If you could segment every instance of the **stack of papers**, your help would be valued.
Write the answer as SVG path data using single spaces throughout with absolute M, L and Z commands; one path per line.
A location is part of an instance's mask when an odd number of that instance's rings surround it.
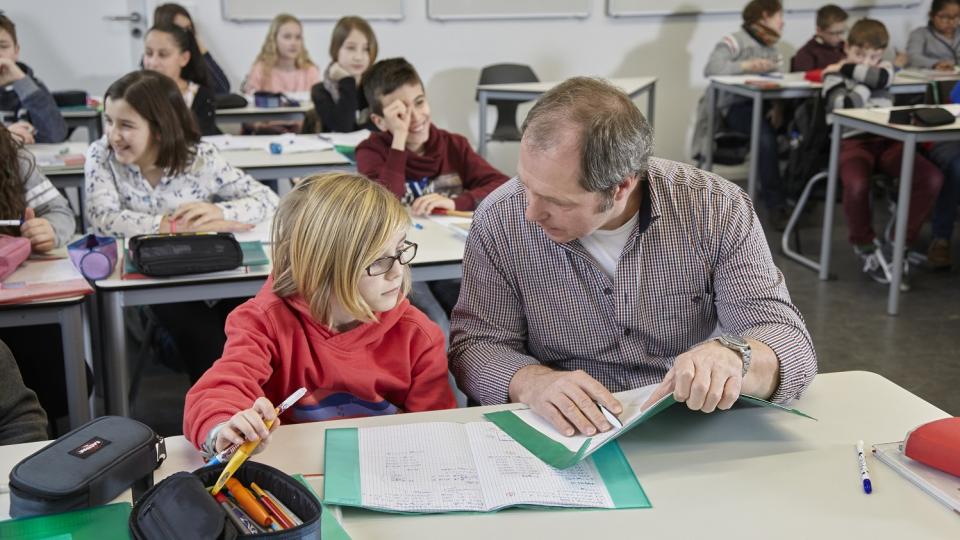
M 204 136 L 203 140 L 212 144 L 220 151 L 245 151 L 256 150 L 271 153 L 271 144 L 279 145 L 280 153 L 315 152 L 333 149 L 333 144 L 315 135 L 282 134 L 278 135 L 248 135 L 238 136 L 226 134 L 222 135 Z
M 354 148 L 369 137 L 371 132 L 368 130 L 365 129 L 347 133 L 324 133 L 320 134 L 321 138 L 328 141 L 336 147 L 341 147 Z

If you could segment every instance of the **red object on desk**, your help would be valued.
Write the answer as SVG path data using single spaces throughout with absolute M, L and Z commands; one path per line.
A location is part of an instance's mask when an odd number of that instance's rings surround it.
M 956 476 L 960 476 L 960 417 L 954 417 L 934 421 L 920 426 L 908 434 L 904 444 L 904 454 L 908 457 L 929 466 Z

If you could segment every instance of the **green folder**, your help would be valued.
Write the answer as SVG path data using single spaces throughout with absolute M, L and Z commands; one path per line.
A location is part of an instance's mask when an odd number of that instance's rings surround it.
M 0 538 L 7 540 L 130 540 L 128 521 L 132 506 L 128 503 L 114 503 L 108 505 L 62 513 L 14 519 L 0 522 Z
M 267 256 L 261 241 L 249 241 L 239 242 L 242 252 L 242 266 L 250 267 L 253 266 L 263 266 L 269 264 L 269 259 Z M 128 274 L 137 273 L 137 269 L 134 266 L 128 250 L 124 259 L 124 274 Z
M 573 474 L 582 474 L 595 470 L 612 503 L 612 507 L 566 503 L 560 498 L 554 501 L 530 501 L 518 500 L 508 504 L 492 503 L 483 510 L 475 510 L 425 506 L 413 509 L 378 505 L 365 500 L 361 487 L 364 467 L 360 447 L 360 431 L 356 428 L 327 429 L 325 433 L 324 504 L 356 507 L 399 514 L 470 512 L 488 512 L 510 507 L 537 508 L 543 509 L 554 508 L 607 509 L 650 508 L 651 504 L 620 448 L 616 443 L 608 445 L 593 455 L 590 462 Z M 408 424 L 409 434 L 396 440 L 395 446 L 400 447 L 405 443 L 402 439 L 423 440 L 425 433 L 419 430 L 429 424 Z M 536 490 L 535 480 L 513 477 L 506 481 L 521 491 Z M 478 464 L 476 470 L 482 492 L 496 491 L 497 478 L 485 478 L 480 474 L 481 468 Z M 461 451 L 464 447 L 454 447 L 455 441 L 431 440 L 431 445 L 445 453 Z M 438 489 L 431 483 L 410 485 L 410 489 L 416 491 Z M 527 477 L 536 478 L 540 475 L 535 467 L 529 467 Z M 542 472 L 548 472 L 549 467 L 543 466 Z M 379 428 L 360 428 L 367 431 Z M 455 424 L 459 426 L 468 426 L 471 424 Z M 441 468 L 439 474 L 447 472 Z M 487 424 L 482 421 L 473 424 Z
M 532 421 L 538 418 L 530 409 L 518 409 L 488 413 L 483 416 L 499 427 L 516 441 L 547 464 L 560 469 L 568 468 L 599 452 L 607 445 L 634 427 L 644 422 L 677 403 L 672 394 L 667 395 L 645 410 L 627 407 L 627 403 L 641 405 L 652 392 L 652 386 L 614 394 L 626 407 L 620 418 L 623 422 L 623 427 L 592 437 L 579 436 L 572 438 L 565 437 L 548 425 L 545 421 L 541 421 L 535 426 Z M 811 419 L 816 419 L 800 411 L 749 395 L 741 395 L 738 402 L 780 410 Z M 630 401 L 625 401 L 631 397 L 637 398 Z
M 351 538 L 344 528 L 342 524 L 334 514 L 334 510 L 322 502 L 322 499 L 316 492 L 302 474 L 296 474 L 292 476 L 306 487 L 310 492 L 321 504 L 321 537 L 325 540 L 351 540 Z

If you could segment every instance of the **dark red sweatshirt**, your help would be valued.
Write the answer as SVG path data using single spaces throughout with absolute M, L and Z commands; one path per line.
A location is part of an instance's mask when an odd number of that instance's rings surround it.
M 457 210 L 473 211 L 482 199 L 506 181 L 508 177 L 496 169 L 472 149 L 465 137 L 445 131 L 431 124 L 429 138 L 425 144 L 423 156 L 407 151 L 391 150 L 393 135 L 388 132 L 374 133 L 356 148 L 357 167 L 360 173 L 385 185 L 407 205 L 418 197 L 413 191 L 411 182 L 421 182 L 422 194 L 434 192 L 442 194 L 454 200 Z

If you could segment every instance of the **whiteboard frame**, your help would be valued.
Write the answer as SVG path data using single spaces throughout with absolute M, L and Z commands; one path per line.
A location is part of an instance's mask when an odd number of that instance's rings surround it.
M 456 15 L 438 15 L 433 13 L 432 6 L 436 0 L 426 0 L 426 13 L 428 19 L 441 22 L 454 21 L 495 20 L 523 20 L 546 19 L 586 19 L 590 17 L 593 5 L 593 0 L 584 0 L 586 4 L 584 11 L 580 12 L 552 12 L 511 14 L 505 13 L 501 14 L 495 13 L 472 14 Z M 542 4 L 550 5 L 549 0 L 542 0 Z
M 303 16 L 295 13 L 291 13 L 302 21 L 337 21 L 345 14 L 357 15 L 369 20 L 393 21 L 396 22 L 403 21 L 406 17 L 404 1 L 400 0 L 398 4 L 399 13 L 369 13 L 357 12 L 351 9 L 346 9 L 342 12 L 338 14 L 332 14 L 328 16 Z M 272 21 L 273 16 L 247 16 L 239 15 L 229 16 L 227 3 L 231 0 L 220 0 L 221 8 L 221 16 L 223 20 L 239 23 L 252 22 Z M 353 3 L 348 0 L 343 0 L 346 7 Z M 282 13 L 286 10 L 278 9 L 274 13 Z
M 680 16 L 685 17 L 703 15 L 741 14 L 741 8 L 733 9 L 724 8 L 720 9 L 691 9 L 687 11 L 666 10 L 614 11 L 612 7 L 614 0 L 605 0 L 605 13 L 608 18 L 616 18 L 657 17 Z M 877 5 L 841 5 L 842 8 L 848 11 L 861 11 L 871 9 L 909 9 L 918 7 L 923 3 L 919 0 L 905 1 L 898 2 L 894 1 L 885 2 L 881 0 Z M 795 9 L 785 8 L 785 14 L 815 12 L 818 8 L 810 8 Z M 843 3 L 839 1 L 838 5 Z

